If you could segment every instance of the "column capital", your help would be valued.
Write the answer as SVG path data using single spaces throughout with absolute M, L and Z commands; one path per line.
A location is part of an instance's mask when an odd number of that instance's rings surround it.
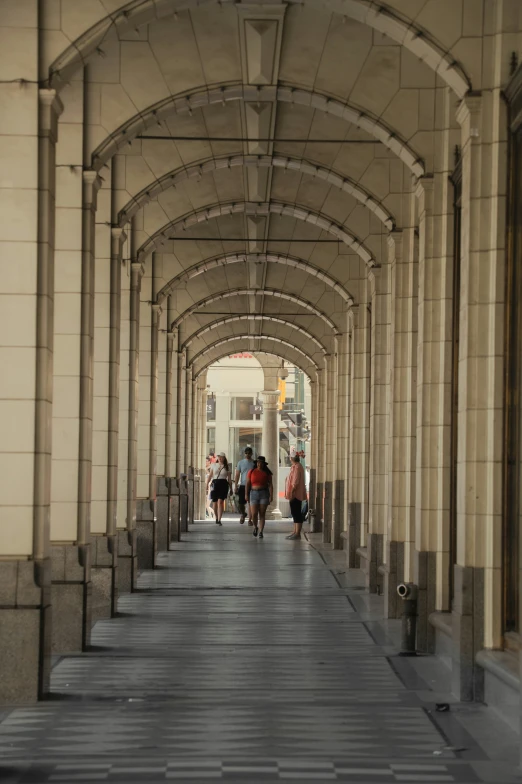
M 39 100 L 39 128 L 40 134 L 48 135 L 52 137 L 53 141 L 57 142 L 57 135 L 58 119 L 64 110 L 64 106 L 57 93 L 56 90 L 43 88 L 38 90 Z
M 479 92 L 470 92 L 463 98 L 458 107 L 455 115 L 458 123 L 463 127 L 468 121 L 473 118 L 479 120 L 482 109 L 482 94 Z
M 264 390 L 260 392 L 262 396 L 263 407 L 268 409 L 271 408 L 277 408 L 279 402 L 280 394 L 280 390 Z
M 389 251 L 388 260 L 391 264 L 402 259 L 403 247 L 403 234 L 402 230 L 395 230 L 390 232 L 387 238 L 387 243 Z
M 89 169 L 82 172 L 83 188 L 83 206 L 94 210 L 96 207 L 97 193 L 103 183 L 97 172 L 93 170 Z

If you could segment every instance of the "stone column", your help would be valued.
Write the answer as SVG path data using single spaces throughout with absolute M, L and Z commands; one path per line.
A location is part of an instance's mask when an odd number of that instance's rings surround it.
M 136 514 L 137 482 L 137 426 L 139 379 L 139 329 L 142 265 L 137 262 L 130 262 L 130 269 L 128 304 L 128 320 L 126 326 L 128 345 L 128 376 L 126 380 L 127 388 L 124 398 L 128 407 L 121 426 L 126 426 L 127 436 L 126 440 L 127 452 L 125 486 L 126 493 L 125 504 L 125 529 L 118 532 L 118 556 L 119 560 L 118 573 L 119 591 L 124 592 L 132 591 L 136 587 L 137 573 Z
M 323 543 L 331 543 L 334 524 L 335 496 L 335 480 L 337 476 L 337 433 L 336 429 L 337 419 L 337 384 L 338 378 L 337 353 L 326 356 L 326 451 L 325 455 L 326 471 L 324 486 L 324 506 Z
M 315 521 L 315 507 L 317 491 L 317 463 L 318 441 L 317 416 L 318 416 L 318 383 L 317 378 L 310 381 L 311 391 L 311 421 L 310 425 L 311 431 L 310 456 L 310 477 L 308 491 L 309 515 L 310 530 L 314 531 Z
M 350 493 L 349 516 L 348 564 L 351 568 L 360 566 L 357 549 L 366 545 L 368 530 L 369 443 L 370 395 L 370 313 L 367 303 L 352 307 L 350 314 L 351 332 L 351 358 L 350 379 L 351 383 L 350 406 Z
M 93 391 L 93 443 L 91 525 L 92 564 L 91 571 L 92 595 L 92 622 L 113 616 L 116 612 L 117 590 L 117 558 L 116 533 L 118 401 L 121 274 L 121 252 L 123 229 L 110 229 L 111 215 L 110 182 L 108 187 L 101 188 L 99 201 L 96 250 Z
M 317 474 L 314 523 L 314 532 L 321 532 L 323 529 L 324 515 L 324 488 L 326 476 L 326 407 L 327 403 L 326 398 L 326 368 L 319 368 L 317 372 L 318 379 L 317 384 L 317 389 L 318 393 L 317 398 Z
M 342 533 L 347 529 L 348 507 L 349 423 L 349 343 L 348 320 L 346 315 L 346 330 L 339 339 L 338 365 L 338 391 L 336 432 L 337 442 L 336 490 L 335 495 L 336 499 L 332 543 L 335 550 L 343 547 Z
M 61 391 L 67 385 L 71 399 L 77 402 L 76 416 L 61 407 L 56 407 L 53 414 L 53 453 L 51 525 L 52 555 L 53 651 L 57 653 L 82 650 L 89 644 L 91 627 L 91 520 L 93 389 L 95 261 L 94 254 L 96 197 L 101 181 L 94 171 L 85 171 L 76 178 L 82 183 L 74 191 L 81 199 L 81 236 L 77 238 L 71 233 L 69 221 L 73 221 L 79 208 L 70 192 L 60 189 L 60 206 L 57 214 L 61 227 L 56 241 L 67 264 L 56 277 L 54 386 Z
M 499 174 L 499 161 L 504 161 L 506 132 L 505 108 L 500 91 L 498 87 L 482 96 L 468 96 L 460 105 L 457 118 L 462 130 L 462 215 L 459 359 L 457 499 L 457 563 L 455 567 L 455 594 L 453 602 L 453 690 L 462 699 L 483 700 L 483 670 L 475 664 L 476 654 L 481 648 L 500 648 L 502 632 L 500 609 L 502 554 L 502 495 L 503 443 L 499 433 L 504 404 L 504 314 L 505 234 L 501 229 L 505 211 L 505 181 Z
M 386 570 L 384 591 L 385 603 L 385 617 L 398 618 L 401 612 L 396 589 L 398 584 L 411 576 L 406 569 L 406 564 L 413 563 L 411 550 L 414 543 L 415 497 L 416 389 L 415 383 L 417 347 L 416 317 L 417 305 L 417 264 L 413 252 L 413 224 L 408 220 L 409 226 L 403 232 L 393 231 L 388 239 L 391 280 L 390 405 L 389 429 L 388 433 L 390 454 L 389 468 Z M 411 196 L 408 201 L 411 209 L 415 205 Z
M 178 430 L 177 453 L 177 478 L 179 493 L 179 510 L 180 532 L 187 532 L 188 528 L 188 498 L 187 475 L 187 450 L 186 433 L 187 411 L 187 394 L 186 377 L 187 373 L 186 360 L 186 349 L 178 350 L 178 384 L 177 388 L 178 400 Z
M 158 345 L 157 349 L 158 357 L 156 429 L 156 445 L 157 465 L 154 479 L 156 490 L 156 530 L 157 552 L 164 552 L 168 550 L 169 520 L 170 505 L 168 499 L 168 475 L 166 471 L 166 451 L 167 441 L 166 437 L 167 423 L 167 375 L 170 350 L 170 363 L 172 359 L 172 338 L 169 346 L 167 314 L 163 305 L 167 305 L 166 301 L 160 306 L 158 328 Z M 169 406 L 171 403 L 171 388 L 169 394 Z M 170 432 L 169 434 L 169 451 L 170 449 Z M 170 425 L 170 412 L 169 414 L 169 427 Z
M 263 408 L 262 447 L 263 453 L 272 472 L 273 490 L 273 502 L 267 509 L 266 519 L 281 519 L 281 513 L 279 509 L 279 492 L 278 488 L 279 474 L 279 413 L 278 406 L 280 393 L 279 390 L 271 391 L 265 390 L 261 392 Z
M 4 273 L 0 278 L 0 310 L 3 314 L 0 332 L 0 360 L 4 369 L 0 381 L 0 412 L 4 424 L 0 456 L 2 517 L 0 541 L 0 704 L 32 703 L 49 691 L 51 618 L 49 516 L 50 506 L 53 330 L 55 189 L 55 150 L 59 116 L 63 108 L 54 90 L 38 90 L 37 3 L 28 3 L 27 10 L 32 6 L 33 26 L 10 27 L 6 32 L 14 47 L 23 47 L 23 59 L 13 57 L 14 49 L 0 50 L 0 63 L 4 79 L 25 77 L 31 84 L 0 83 L 0 103 L 14 109 L 0 113 L 0 144 L 4 181 L 0 191 L 0 257 L 3 261 Z
M 382 593 L 383 579 L 380 568 L 384 562 L 387 509 L 388 451 L 389 378 L 390 308 L 390 276 L 388 263 L 378 268 L 370 269 L 369 277 L 372 317 L 371 323 L 370 388 L 369 475 L 368 523 L 367 554 L 368 559 L 367 586 L 371 593 Z

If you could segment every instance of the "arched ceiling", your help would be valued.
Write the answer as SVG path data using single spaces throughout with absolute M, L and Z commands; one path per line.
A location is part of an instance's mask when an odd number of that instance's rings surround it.
M 226 333 L 230 327 L 235 328 L 237 327 L 243 331 L 246 325 L 250 330 L 252 335 L 263 335 L 266 324 L 275 328 L 278 334 L 285 333 L 292 334 L 294 330 L 298 331 L 303 341 L 313 345 L 314 353 L 318 350 L 324 355 L 328 354 L 328 349 L 312 332 L 302 326 L 297 326 L 288 319 L 266 314 L 254 314 L 232 315 L 218 319 L 198 329 L 187 337 L 182 344 L 182 349 L 196 346 L 206 339 L 215 338 L 217 334 Z M 257 324 L 261 328 L 256 330 Z M 212 336 L 208 335 L 212 331 Z M 283 330 L 279 329 L 282 325 Z
M 195 165 L 183 166 L 171 171 L 159 178 L 147 183 L 138 193 L 131 198 L 119 212 L 118 224 L 123 227 L 138 211 L 164 191 L 177 187 L 188 180 L 194 179 L 199 183 L 204 175 L 221 170 L 228 171 L 237 167 L 246 167 L 257 169 L 275 168 L 288 172 L 301 173 L 325 182 L 351 196 L 370 210 L 390 231 L 395 227 L 395 221 L 391 214 L 382 206 L 377 198 L 353 181 L 334 170 L 304 159 L 281 156 L 236 155 L 217 158 L 208 158 Z
M 194 371 L 194 378 L 197 379 L 211 364 L 228 355 L 247 350 L 256 356 L 261 353 L 274 355 L 286 360 L 300 369 L 313 381 L 317 381 L 317 365 L 304 353 L 285 341 L 266 336 L 259 338 L 242 335 L 237 335 L 218 340 L 201 351 L 199 355 L 193 357 L 190 361 Z
M 295 315 L 302 315 L 308 318 L 310 314 L 319 318 L 327 325 L 335 336 L 341 335 L 337 327 L 328 316 L 310 302 L 301 297 L 285 292 L 279 291 L 265 287 L 262 292 L 263 297 L 273 297 L 278 300 L 282 300 L 284 305 L 290 303 L 295 306 Z M 188 318 L 201 311 L 211 305 L 218 302 L 222 304 L 224 300 L 236 300 L 241 297 L 257 296 L 249 288 L 243 289 L 234 289 L 211 295 L 195 303 L 179 315 L 170 325 L 170 329 L 176 329 Z M 231 313 L 238 313 L 238 303 L 234 302 L 229 305 Z
M 470 81 L 454 54 L 448 50 L 457 43 L 464 31 L 456 13 L 451 19 L 454 24 L 444 24 L 440 11 L 440 0 L 408 0 L 389 0 L 386 4 L 369 0 L 299 0 L 294 3 L 296 12 L 321 13 L 325 18 L 334 13 L 340 15 L 340 19 L 363 24 L 404 47 L 431 68 L 461 97 L 470 87 Z M 62 52 L 49 67 L 50 83 L 59 85 L 92 57 L 112 32 L 119 40 L 139 33 L 142 27 L 158 21 L 164 24 L 171 17 L 178 21 L 181 13 L 193 13 L 203 6 L 203 12 L 209 15 L 207 4 L 201 0 L 132 0 L 128 2 L 113 2 L 110 15 L 103 4 L 94 0 L 86 0 L 84 14 L 68 19 L 64 10 L 60 20 Z M 227 0 L 222 0 L 217 4 L 220 9 L 226 8 Z M 446 4 L 443 11 L 451 14 L 451 7 Z M 460 3 L 455 2 L 451 4 L 460 10 Z M 68 37 L 70 46 L 64 45 Z
M 297 204 L 271 202 L 234 202 L 210 204 L 204 208 L 173 220 L 157 228 L 146 242 L 137 249 L 137 260 L 143 262 L 154 251 L 179 234 L 190 228 L 220 217 L 240 214 L 246 216 L 247 244 L 252 252 L 261 251 L 265 241 L 268 218 L 284 216 L 308 223 L 320 230 L 334 237 L 338 242 L 343 243 L 361 258 L 368 268 L 375 266 L 376 262 L 371 252 L 362 241 L 336 222 L 324 215 Z M 155 229 L 153 224 L 147 227 L 148 231 Z
M 335 351 L 336 335 L 345 331 L 347 311 L 354 302 L 366 302 L 368 271 L 388 261 L 388 232 L 404 224 L 406 198 L 413 180 L 434 170 L 438 130 L 446 120 L 440 96 L 453 91 L 455 100 L 480 83 L 474 39 L 464 27 L 462 0 L 388 0 L 304 0 L 285 2 L 206 2 L 202 0 L 82 0 L 81 14 L 76 3 L 58 3 L 42 57 L 66 107 L 59 125 L 84 124 L 83 155 L 111 186 L 110 217 L 128 236 L 124 254 L 144 264 L 143 302 L 163 304 L 169 296 L 169 315 L 198 366 L 209 353 L 221 351 L 225 341 L 269 344 L 270 353 L 288 352 L 312 369 L 323 365 L 325 352 Z M 59 144 L 60 160 L 66 160 L 69 140 Z M 83 79 L 83 101 L 78 101 L 78 82 Z

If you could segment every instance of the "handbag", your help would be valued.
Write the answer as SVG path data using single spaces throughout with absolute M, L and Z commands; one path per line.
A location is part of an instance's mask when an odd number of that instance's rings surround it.
M 215 482 L 218 480 L 223 467 L 222 465 L 219 470 L 218 474 L 216 478 L 212 480 L 212 481 L 210 486 L 212 491 L 213 490 L 215 489 Z

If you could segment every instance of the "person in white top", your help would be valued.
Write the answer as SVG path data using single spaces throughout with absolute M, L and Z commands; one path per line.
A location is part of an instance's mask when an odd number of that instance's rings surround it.
M 206 489 L 208 495 L 209 484 L 211 487 L 211 499 L 216 519 L 216 524 L 222 525 L 221 520 L 224 509 L 224 502 L 231 491 L 231 471 L 225 453 L 222 452 L 217 455 L 218 460 L 210 465 L 207 476 Z

